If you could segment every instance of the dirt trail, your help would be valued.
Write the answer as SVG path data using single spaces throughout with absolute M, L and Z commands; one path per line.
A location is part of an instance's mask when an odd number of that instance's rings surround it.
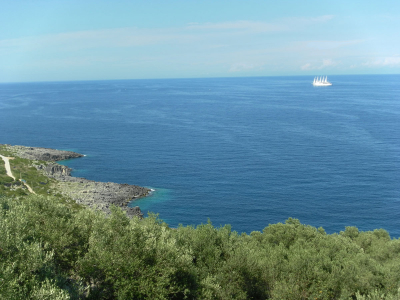
M 15 180 L 17 179 L 12 175 L 11 168 L 9 160 L 11 159 L 15 159 L 12 157 L 6 157 L 2 155 L 0 155 L 0 156 L 3 160 L 5 164 L 6 173 L 7 175 Z M 36 194 L 33 190 L 25 181 L 20 179 L 21 182 L 26 186 L 30 193 Z
M 15 180 L 16 179 L 13 175 L 11 171 L 11 169 L 9 161 L 9 160 L 14 158 L 10 157 L 6 157 L 2 155 L 0 155 L 0 156 L 3 160 L 5 164 L 6 172 L 7 175 Z
M 19 180 L 26 186 L 30 193 L 36 194 L 33 190 L 26 182 L 27 181 L 25 181 L 21 179 Z

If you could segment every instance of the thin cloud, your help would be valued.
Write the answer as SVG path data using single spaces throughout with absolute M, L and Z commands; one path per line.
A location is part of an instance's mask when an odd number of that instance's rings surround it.
M 400 56 L 393 56 L 389 57 L 386 57 L 380 58 L 370 61 L 364 63 L 361 65 L 368 67 L 399 67 L 400 65 Z
M 318 23 L 325 22 L 329 21 L 334 18 L 334 15 L 324 15 L 322 16 L 316 17 L 307 19 L 305 20 L 309 20 L 311 22 Z
M 311 64 L 312 63 L 308 63 L 304 64 L 301 68 L 303 70 L 312 70 L 313 68 Z
M 336 16 L 332 15 L 323 15 L 323 16 L 304 18 L 306 17 L 299 17 L 285 18 L 279 21 L 279 22 L 284 23 L 290 25 L 291 28 L 300 26 L 304 26 L 320 24 L 325 23 L 331 20 Z
M 272 22 L 266 22 L 242 21 L 198 24 L 190 24 L 186 26 L 173 28 L 158 28 L 153 29 L 139 28 L 123 28 L 70 32 L 13 39 L 0 40 L 0 50 L 2 54 L 13 52 L 23 52 L 41 49 L 56 49 L 60 51 L 67 51 L 92 48 L 101 48 L 136 47 L 166 43 L 185 43 L 189 44 L 195 40 L 216 39 L 221 38 L 221 35 L 228 31 L 232 34 L 252 34 L 296 30 L 302 26 L 325 22 L 330 20 L 334 17 L 329 15 L 312 18 L 288 18 L 282 19 Z M 226 38 L 226 34 L 222 36 Z
M 243 30 L 255 32 L 273 32 L 280 31 L 288 29 L 281 24 L 277 24 L 264 22 L 242 21 L 237 21 L 235 22 L 223 22 L 219 23 L 189 24 L 185 29 L 206 30 Z
M 305 47 L 312 49 L 321 50 L 335 49 L 345 47 L 356 45 L 365 42 L 365 40 L 357 39 L 355 40 L 334 41 L 330 40 L 313 41 L 301 42 L 303 43 Z
M 232 64 L 229 70 L 229 72 L 233 73 L 238 72 L 248 71 L 253 70 L 258 70 L 262 69 L 263 64 L 242 63 L 241 63 L 236 63 Z
M 320 70 L 336 66 L 339 64 L 331 59 L 324 59 L 323 58 L 322 63 L 316 64 L 307 63 L 302 66 L 301 67 L 302 70 Z
M 75 50 L 91 48 L 109 47 L 113 48 L 122 47 L 129 47 L 150 45 L 172 40 L 184 36 L 165 30 L 155 30 L 132 28 L 120 28 L 116 29 L 110 29 L 87 31 L 70 32 L 32 37 L 27 37 L 15 39 L 0 40 L 0 50 L 6 51 L 10 50 L 14 51 L 19 49 L 24 51 L 28 51 L 42 48 L 46 49 L 53 48 L 57 48 L 61 50 Z
M 300 27 L 304 26 L 313 25 L 320 23 L 324 23 L 333 19 L 335 17 L 332 15 L 325 15 L 312 18 L 286 18 L 274 21 L 275 22 L 259 22 L 242 20 L 233 22 L 223 22 L 211 23 L 211 22 L 200 24 L 202 23 L 191 23 L 186 26 L 186 29 L 202 30 L 206 30 L 243 31 L 243 30 L 257 33 L 262 32 L 274 32 L 283 31 L 296 30 Z

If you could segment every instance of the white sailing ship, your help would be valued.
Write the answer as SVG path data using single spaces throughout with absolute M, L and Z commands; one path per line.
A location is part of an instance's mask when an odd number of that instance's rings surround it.
M 325 77 L 315 77 L 313 82 L 313 86 L 330 86 L 333 84 L 329 82 L 328 83 L 327 76 Z

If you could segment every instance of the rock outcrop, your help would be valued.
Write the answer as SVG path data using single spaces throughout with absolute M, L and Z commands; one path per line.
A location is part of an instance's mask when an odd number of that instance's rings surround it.
M 112 204 L 120 207 L 130 216 L 137 216 L 142 217 L 143 215 L 139 207 L 128 207 L 128 203 L 136 199 L 149 195 L 152 191 L 147 188 L 134 185 L 113 183 L 111 182 L 98 182 L 86 179 L 71 176 L 72 169 L 66 166 L 56 163 L 56 161 L 74 158 L 83 157 L 84 155 L 70 151 L 66 151 L 44 148 L 6 145 L 6 149 L 10 151 L 16 156 L 36 161 L 33 165 L 47 177 L 56 179 L 55 188 L 62 194 L 71 198 L 80 204 L 104 211 L 106 213 L 110 213 L 110 208 Z M 45 161 L 48 163 L 40 163 L 40 161 Z
M 47 176 L 55 178 L 63 177 L 67 176 L 71 176 L 71 173 L 72 169 L 66 166 L 55 163 L 48 163 L 50 164 L 42 165 L 44 164 L 36 165 L 35 167 L 40 170 L 43 170 L 44 174 Z
M 136 215 L 142 218 L 142 214 L 139 207 L 128 207 L 128 205 L 131 201 L 148 195 L 151 191 L 150 189 L 134 185 L 113 183 L 114 182 L 98 182 L 82 178 L 67 176 L 54 176 L 48 176 L 57 179 L 57 189 L 74 200 L 78 203 L 84 205 L 104 211 L 105 213 L 109 213 L 111 205 L 115 205 L 121 207 L 129 216 Z
M 37 147 L 29 147 L 16 145 L 14 146 L 7 145 L 17 156 L 28 159 L 33 160 L 52 161 L 52 162 L 69 159 L 74 158 L 83 157 L 84 155 L 70 151 L 66 151 L 54 149 L 45 148 Z

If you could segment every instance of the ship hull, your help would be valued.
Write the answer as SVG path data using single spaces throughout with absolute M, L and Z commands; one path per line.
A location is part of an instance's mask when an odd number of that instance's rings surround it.
M 332 83 L 327 83 L 315 82 L 314 81 L 313 86 L 332 86 Z

